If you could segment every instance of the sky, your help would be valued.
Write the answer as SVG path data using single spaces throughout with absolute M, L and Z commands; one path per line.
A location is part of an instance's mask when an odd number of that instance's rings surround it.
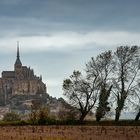
M 0 73 L 4 70 L 13 70 L 16 57 L 16 44 L 18 40 L 20 44 L 20 57 L 23 65 L 29 66 L 34 69 L 36 75 L 42 75 L 43 79 L 47 86 L 48 92 L 51 96 L 59 98 L 59 97 L 63 97 L 63 93 L 62 88 L 63 80 L 67 78 L 72 74 L 73 70 L 77 70 L 84 71 L 85 65 L 90 59 L 91 57 L 95 57 L 102 52 L 109 50 L 115 50 L 117 46 L 126 45 L 140 45 L 140 0 L 0 0 Z

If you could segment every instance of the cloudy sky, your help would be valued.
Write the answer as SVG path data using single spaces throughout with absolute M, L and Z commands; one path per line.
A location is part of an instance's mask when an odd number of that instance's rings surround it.
M 64 79 L 71 75 L 74 69 L 84 70 L 85 63 L 89 61 L 91 57 L 96 55 L 106 50 L 112 49 L 113 51 L 117 46 L 124 45 L 140 45 L 140 0 L 0 0 L 0 73 L 4 70 L 13 70 L 14 63 L 16 58 L 16 42 L 19 41 L 20 43 L 20 52 L 21 60 L 23 65 L 31 66 L 35 71 L 36 74 L 38 75 L 42 74 L 43 80 L 47 85 L 48 89 L 48 93 L 52 96 L 58 97 L 62 96 L 62 84 Z

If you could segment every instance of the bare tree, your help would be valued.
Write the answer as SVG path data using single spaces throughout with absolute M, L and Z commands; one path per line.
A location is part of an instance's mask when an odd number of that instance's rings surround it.
M 108 99 L 110 95 L 112 87 L 113 86 L 111 82 L 112 70 L 113 72 L 114 65 L 112 59 L 113 61 L 113 57 L 111 51 L 107 51 L 97 56 L 95 60 L 93 57 L 86 66 L 87 70 L 88 77 L 90 77 L 90 79 L 94 79 L 95 75 L 98 77 L 99 85 L 100 94 L 99 97 L 99 101 L 98 106 L 96 112 L 96 120 L 98 121 L 105 116 L 106 112 L 110 111 L 110 107 L 108 105 Z
M 138 110 L 137 113 L 136 118 L 135 116 L 135 121 L 138 121 L 140 117 L 140 79 L 139 77 L 138 88 L 136 90 L 136 94 L 135 94 L 138 100 L 137 104 L 136 108 L 137 107 L 136 109 Z M 140 66 L 139 64 L 139 68 L 140 70 Z M 135 103 L 136 103 L 136 102 L 135 101 Z
M 30 120 L 32 124 L 36 124 L 38 120 L 38 111 L 41 107 L 41 105 L 40 101 L 36 100 L 32 100 L 31 111 L 31 113 L 29 115 L 29 120 Z
M 138 121 L 140 117 L 140 74 L 139 72 L 138 77 L 139 77 L 137 81 L 138 81 L 136 85 L 131 89 L 133 91 L 129 98 L 128 99 L 129 107 L 131 103 L 131 108 L 136 111 L 135 121 Z M 139 64 L 139 70 L 140 68 L 140 62 Z
M 113 92 L 116 97 L 117 103 L 115 104 L 117 104 L 115 116 L 115 121 L 119 121 L 120 115 L 122 110 L 123 110 L 127 97 L 133 93 L 136 86 L 137 77 L 140 69 L 139 69 L 138 65 L 139 55 L 139 47 L 135 46 L 130 47 L 126 46 L 120 46 L 122 47 L 118 47 L 116 52 L 114 54 L 114 59 L 116 67 L 115 67 L 114 71 L 114 75 L 113 82 L 114 80 L 113 86 L 114 88 Z
M 69 102 L 72 106 L 77 107 L 80 112 L 80 121 L 83 121 L 86 116 L 91 110 L 95 105 L 97 101 L 98 97 L 99 90 L 98 87 L 98 80 L 97 76 L 93 76 L 95 77 L 91 79 L 93 80 L 87 78 L 83 78 L 82 73 L 78 71 L 74 71 L 72 75 L 71 75 L 69 79 L 64 80 L 63 85 L 64 94 L 67 98 Z

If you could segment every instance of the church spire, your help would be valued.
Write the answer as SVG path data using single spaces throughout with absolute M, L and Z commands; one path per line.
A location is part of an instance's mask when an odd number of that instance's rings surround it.
M 19 47 L 19 42 L 17 40 L 17 56 L 15 64 L 15 68 L 16 67 L 22 66 L 22 64 L 20 60 Z
M 17 41 L 17 58 L 19 59 L 20 58 L 19 51 L 19 41 Z

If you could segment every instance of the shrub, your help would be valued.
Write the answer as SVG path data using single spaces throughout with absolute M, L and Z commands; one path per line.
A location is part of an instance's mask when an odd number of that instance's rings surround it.
M 6 113 L 4 116 L 3 121 L 11 122 L 14 121 L 20 121 L 21 120 L 20 115 L 14 112 L 8 112 L 10 113 Z
M 48 109 L 46 107 L 42 107 L 36 110 L 32 110 L 31 113 L 30 115 L 29 113 L 29 121 L 32 125 L 33 124 L 45 125 L 47 121 L 48 118 L 49 120 Z
M 48 109 L 44 107 L 42 108 L 38 111 L 38 124 L 46 124 L 48 117 L 49 119 L 48 114 Z

